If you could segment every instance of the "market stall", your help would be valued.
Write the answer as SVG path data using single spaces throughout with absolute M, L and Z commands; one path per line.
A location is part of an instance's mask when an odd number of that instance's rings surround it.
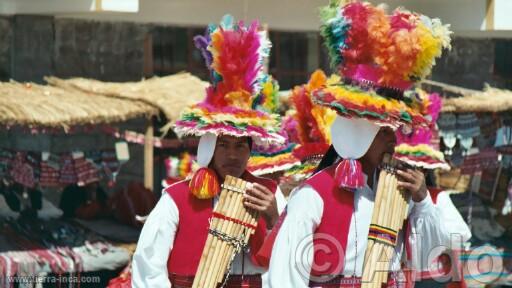
M 162 137 L 166 135 L 170 130 L 174 122 L 178 117 L 182 109 L 187 106 L 199 101 L 203 98 L 207 83 L 188 73 L 179 73 L 174 75 L 162 77 L 155 77 L 137 82 L 126 82 L 122 83 L 104 82 L 91 79 L 75 78 L 65 80 L 54 77 L 46 77 L 45 80 L 52 85 L 101 95 L 108 97 L 120 99 L 140 101 L 156 108 L 163 114 L 163 119 L 161 126 Z M 153 170 L 154 164 L 152 145 L 148 145 L 155 133 L 153 122 L 148 122 L 146 128 L 145 134 L 146 146 L 144 154 L 145 160 L 145 177 L 144 181 L 145 185 L 148 189 L 153 190 L 154 182 Z M 182 147 L 195 146 L 195 142 L 184 144 L 177 140 L 172 142 L 168 141 L 166 145 L 155 145 L 161 148 L 178 148 Z M 171 153 L 165 152 L 162 154 L 157 155 L 161 160 L 173 155 L 168 155 L 184 151 L 171 151 Z
M 204 93 L 204 86 L 199 79 L 187 74 L 179 75 L 131 83 L 105 83 L 89 80 L 96 85 L 107 87 L 105 91 L 93 92 L 66 84 L 60 79 L 48 78 L 54 85 L 43 86 L 30 83 L 0 83 L 0 163 L 0 229 L 0 287 L 29 287 L 37 281 L 36 276 L 46 276 L 38 279 L 57 279 L 58 283 L 43 284 L 43 287 L 58 287 L 72 276 L 94 275 L 99 282 L 89 283 L 91 287 L 102 287 L 126 265 L 131 257 L 141 224 L 134 216 L 147 214 L 156 202 L 152 189 L 155 147 L 162 151 L 184 147 L 190 143 L 167 137 L 153 136 L 153 125 L 156 117 L 164 118 L 164 127 L 180 110 L 180 99 L 193 99 L 193 95 Z M 21 283 L 22 276 L 31 276 L 31 283 Z M 89 287 L 87 283 L 75 284 L 67 287 Z M 139 178 L 146 184 L 130 183 Z M 144 166 L 143 174 L 137 173 Z
M 433 90 L 440 91 L 445 97 L 442 113 L 437 123 L 440 130 L 441 147 L 452 167 L 452 171 L 438 174 L 438 183 L 451 193 L 451 199 L 471 229 L 472 237 L 466 248 L 462 246 L 459 256 L 461 273 L 468 287 L 483 287 L 487 285 L 495 286 L 512 284 L 512 218 L 511 210 L 512 190 L 512 91 L 498 89 L 487 86 L 483 91 L 476 91 L 427 80 L 426 86 Z

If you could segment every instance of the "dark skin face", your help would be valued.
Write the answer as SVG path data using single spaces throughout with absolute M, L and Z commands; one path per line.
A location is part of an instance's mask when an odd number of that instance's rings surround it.
M 221 135 L 217 138 L 215 150 L 210 166 L 217 174 L 223 183 L 225 178 L 228 175 L 239 178 L 244 174 L 250 155 L 251 149 L 248 137 L 238 137 Z M 252 183 L 247 189 L 244 195 L 244 205 L 249 208 L 253 209 L 260 212 L 269 229 L 274 225 L 278 218 L 277 203 L 274 194 L 266 187 L 257 183 Z
M 396 137 L 394 131 L 388 127 L 382 127 L 377 134 L 366 154 L 360 159 L 365 173 L 367 175 L 373 175 L 375 171 L 382 161 L 385 154 L 393 154 L 396 143 Z M 424 174 L 419 170 L 415 169 L 405 168 L 397 171 L 399 181 L 398 182 L 398 187 L 406 190 L 410 192 L 413 201 L 418 202 L 422 201 L 427 196 L 428 192 L 425 182 Z M 373 177 L 368 177 L 368 185 L 373 186 Z
M 251 148 L 247 137 L 219 136 L 216 142 L 215 150 L 212 161 L 210 165 L 216 172 L 222 182 L 227 175 L 240 178 L 246 169 L 247 163 L 250 156 Z

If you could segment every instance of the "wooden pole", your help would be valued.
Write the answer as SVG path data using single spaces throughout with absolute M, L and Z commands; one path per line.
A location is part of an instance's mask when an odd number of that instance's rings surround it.
M 144 153 L 144 187 L 150 190 L 153 191 L 154 177 L 154 147 L 153 143 L 154 129 L 152 119 L 149 119 L 147 125 L 145 134 Z
M 486 30 L 494 30 L 494 26 L 495 8 L 495 0 L 487 0 L 486 5 L 486 15 L 485 19 L 486 25 Z

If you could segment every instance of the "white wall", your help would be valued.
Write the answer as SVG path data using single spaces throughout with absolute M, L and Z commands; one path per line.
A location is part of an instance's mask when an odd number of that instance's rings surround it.
M 165 23 L 174 25 L 195 26 L 203 26 L 213 22 L 218 22 L 222 15 L 229 13 L 240 19 L 248 20 L 257 19 L 268 24 L 270 29 L 283 30 L 317 30 L 319 26 L 318 13 L 318 7 L 328 4 L 329 0 L 139 0 L 139 13 L 99 13 L 57 14 L 58 17 L 72 17 L 101 20 L 142 22 L 153 23 Z M 486 0 L 386 0 L 392 10 L 398 6 L 403 6 L 407 9 L 423 13 L 431 17 L 441 18 L 444 23 L 451 23 L 453 31 L 460 35 L 488 36 L 495 33 L 481 32 L 485 28 Z M 512 0 L 496 0 L 497 4 L 495 26 L 500 29 L 512 30 Z M 36 8 L 46 2 L 61 2 L 67 5 L 90 0 L 0 0 L 0 3 L 40 3 L 34 6 L 19 6 L 17 13 L 25 13 L 43 8 Z M 506 36 L 512 37 L 511 33 L 500 33 Z M 370 0 L 374 3 L 381 3 L 381 1 Z M 5 12 L 0 5 L 0 13 Z
M 510 0 L 496 0 L 495 5 L 496 5 L 494 13 L 495 15 L 494 28 L 497 30 L 512 30 L 512 1 Z
M 95 12 L 99 10 L 122 12 L 138 12 L 138 6 L 139 0 L 0 0 L 0 14 L 49 14 L 72 13 L 80 13 Z

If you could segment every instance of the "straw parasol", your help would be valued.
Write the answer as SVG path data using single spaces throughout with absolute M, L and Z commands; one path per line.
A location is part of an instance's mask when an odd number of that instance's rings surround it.
M 95 93 L 111 97 L 142 101 L 155 107 L 164 113 L 169 122 L 162 130 L 167 131 L 176 120 L 183 109 L 188 106 L 203 100 L 208 83 L 188 73 L 179 73 L 174 75 L 162 77 L 155 77 L 137 82 L 126 82 L 122 83 L 104 82 L 96 80 L 80 78 L 73 78 L 65 80 L 54 77 L 46 77 L 45 79 L 49 84 L 60 87 L 72 87 L 83 91 Z
M 476 112 L 494 112 L 494 113 L 512 110 L 512 91 L 499 89 L 486 86 L 483 92 L 474 93 L 457 98 L 452 98 L 444 100 L 444 107 L 443 112 L 453 112 L 457 113 Z
M 456 95 L 460 95 L 462 97 L 450 98 L 444 98 L 443 103 L 442 112 L 464 113 L 475 112 L 500 112 L 512 110 L 512 91 L 499 89 L 491 87 L 487 83 L 485 86 L 483 91 L 469 89 L 439 82 L 430 80 L 423 80 L 422 83 L 427 85 L 439 87 L 445 92 L 449 92 Z
M 70 126 L 79 125 L 119 122 L 138 117 L 150 117 L 158 113 L 157 109 L 141 101 L 127 101 L 99 95 L 93 95 L 75 90 L 68 90 L 57 87 L 39 85 L 31 83 L 20 83 L 12 81 L 0 83 L 0 124 L 7 126 L 20 125 L 34 127 L 63 127 L 66 131 Z

